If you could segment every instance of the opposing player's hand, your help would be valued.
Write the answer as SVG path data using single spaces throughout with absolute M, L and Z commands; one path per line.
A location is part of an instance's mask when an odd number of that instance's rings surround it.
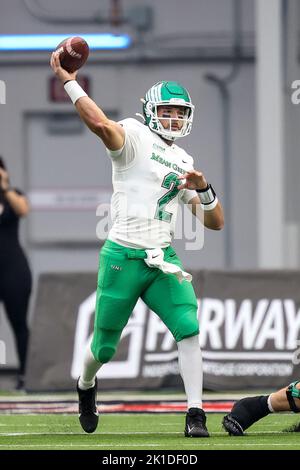
M 56 52 L 51 53 L 50 63 L 51 67 L 53 70 L 55 74 L 63 83 L 68 80 L 75 80 L 77 75 L 77 71 L 70 73 L 61 67 L 59 56 L 60 55 Z
M 188 172 L 177 178 L 180 180 L 184 180 L 181 185 L 177 186 L 177 189 L 192 189 L 190 190 L 199 189 L 204 189 L 206 188 L 208 183 L 207 182 L 202 172 L 199 172 L 194 170 L 189 172 Z
M 9 178 L 8 174 L 4 169 L 0 168 L 0 190 L 2 191 L 6 191 L 9 187 Z

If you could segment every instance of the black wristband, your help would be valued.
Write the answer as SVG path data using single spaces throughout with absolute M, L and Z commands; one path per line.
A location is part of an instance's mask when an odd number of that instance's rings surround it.
M 201 189 L 196 189 L 197 194 L 198 193 L 202 193 L 208 191 L 211 187 L 211 185 L 207 183 L 207 186 L 205 188 Z
M 196 191 L 199 195 L 200 200 L 202 204 L 207 205 L 208 205 L 215 201 L 216 197 L 216 194 L 211 184 L 207 184 L 207 187 L 203 189 L 196 189 Z

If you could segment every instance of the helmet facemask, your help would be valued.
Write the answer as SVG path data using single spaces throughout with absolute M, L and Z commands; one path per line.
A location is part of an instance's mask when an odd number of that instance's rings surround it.
M 168 102 L 149 103 L 149 108 L 150 120 L 148 125 L 152 131 L 157 133 L 165 139 L 173 141 L 178 138 L 188 135 L 191 131 L 193 116 L 194 107 L 190 103 L 189 105 L 174 104 L 175 107 L 182 107 L 184 112 L 183 113 L 183 117 L 168 117 L 158 116 L 158 110 L 160 106 L 172 106 L 172 103 Z M 182 127 L 176 130 L 172 128 L 172 121 L 182 122 Z M 168 127 L 164 127 L 161 121 L 163 120 L 168 123 Z
M 194 106 L 191 102 L 188 92 L 180 85 L 175 82 L 160 82 L 153 86 L 147 93 L 145 99 L 142 99 L 145 122 L 152 131 L 158 134 L 163 138 L 167 140 L 173 141 L 178 138 L 186 136 L 191 132 L 194 110 Z M 160 106 L 169 107 L 184 108 L 184 113 L 183 117 L 158 117 L 158 110 Z M 172 121 L 183 121 L 182 129 L 172 130 Z M 162 118 L 164 121 L 169 120 L 169 125 L 166 129 L 161 122 Z M 162 97 L 168 99 L 159 99 Z

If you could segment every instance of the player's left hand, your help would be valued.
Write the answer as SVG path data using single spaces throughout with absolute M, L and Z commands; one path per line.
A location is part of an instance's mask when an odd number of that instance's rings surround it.
M 0 190 L 2 191 L 6 191 L 9 187 L 9 178 L 8 174 L 4 169 L 0 168 Z
M 177 178 L 180 180 L 185 180 L 181 185 L 177 186 L 177 189 L 192 189 L 190 190 L 199 189 L 204 189 L 206 188 L 208 184 L 202 172 L 201 172 L 195 170 L 188 172 Z

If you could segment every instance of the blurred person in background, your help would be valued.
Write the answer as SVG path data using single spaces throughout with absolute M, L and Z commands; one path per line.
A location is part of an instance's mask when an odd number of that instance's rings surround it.
M 270 394 L 252 397 L 247 397 L 240 400 L 235 403 L 230 413 L 223 418 L 223 428 L 231 435 L 236 436 L 240 436 L 244 435 L 244 431 L 256 422 L 271 413 L 284 412 L 291 411 L 295 413 L 300 413 L 300 381 L 295 381 L 289 385 Z M 291 430 L 300 432 L 300 423 Z
M 5 163 L 2 157 L 0 157 L 0 301 L 3 305 L 14 334 L 19 362 L 18 378 L 16 389 L 24 389 L 24 378 L 26 362 L 29 332 L 27 324 L 27 315 L 29 300 L 31 292 L 32 280 L 31 272 L 24 252 L 19 242 L 19 218 L 27 215 L 29 211 L 29 205 L 27 199 L 21 191 L 11 186 Z
M 52 53 L 51 65 L 55 73 L 62 82 L 82 120 L 104 143 L 113 166 L 113 181 L 114 193 L 112 199 L 113 226 L 101 251 L 100 258 L 94 332 L 92 344 L 87 347 L 83 370 L 77 385 L 79 400 L 79 417 L 82 428 L 88 433 L 96 431 L 98 420 L 96 400 L 97 383 L 96 374 L 102 365 L 110 361 L 116 351 L 123 330 L 139 297 L 157 314 L 173 335 L 178 347 L 179 366 L 187 397 L 187 409 L 185 431 L 185 437 L 208 437 L 205 412 L 202 408 L 202 361 L 199 340 L 199 326 L 197 316 L 197 301 L 189 273 L 183 271 L 181 262 L 171 244 L 179 201 L 189 204 L 193 214 L 209 229 L 220 230 L 224 223 L 222 208 L 214 191 L 202 172 L 194 170 L 192 157 L 174 143 L 177 138 L 187 136 L 191 131 L 194 108 L 188 91 L 175 81 L 161 81 L 154 85 L 146 94 L 143 100 L 144 123 L 130 117 L 118 123 L 109 119 L 91 98 L 87 96 L 76 80 L 76 73 L 69 73 L 61 67 L 58 54 Z

